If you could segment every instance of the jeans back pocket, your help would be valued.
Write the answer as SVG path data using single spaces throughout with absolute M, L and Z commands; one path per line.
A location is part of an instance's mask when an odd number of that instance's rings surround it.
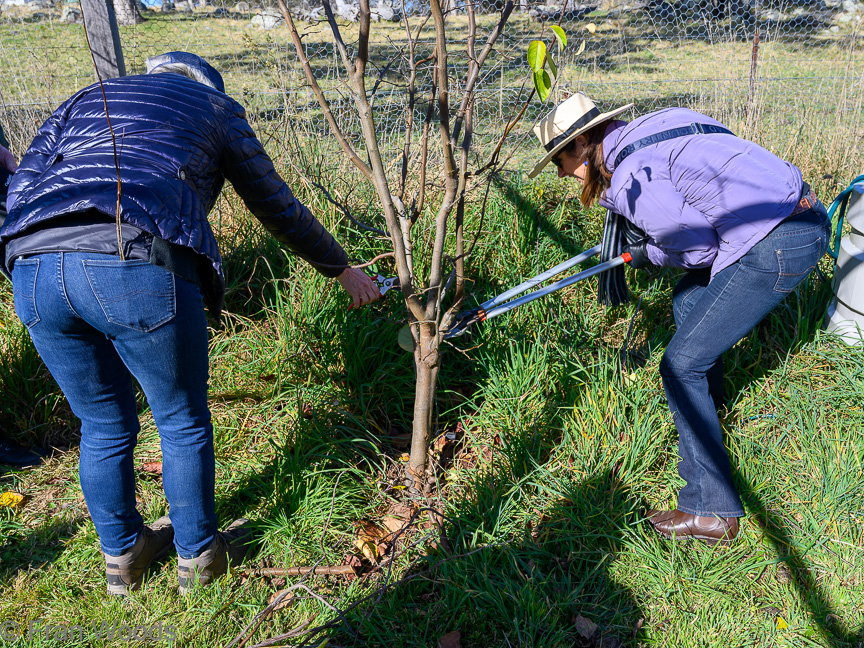
M 143 260 L 122 261 L 118 259 L 84 259 L 83 263 L 88 282 L 106 318 L 110 323 L 143 332 L 149 332 L 171 320 L 176 314 L 176 294 L 173 273 Z
M 26 328 L 30 328 L 40 321 L 35 299 L 35 288 L 40 262 L 40 258 L 30 258 L 28 259 L 16 259 L 13 266 L 12 274 L 14 307 L 17 315 Z
M 819 260 L 826 251 L 826 243 L 821 235 L 814 240 L 807 244 L 798 247 L 778 249 L 776 252 L 779 266 L 779 275 L 774 290 L 783 293 L 789 293 L 797 287 L 815 267 Z

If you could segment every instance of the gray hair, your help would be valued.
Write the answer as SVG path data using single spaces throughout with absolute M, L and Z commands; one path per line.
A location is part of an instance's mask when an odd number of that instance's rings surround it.
M 220 92 L 225 92 L 224 83 L 219 73 L 208 62 L 196 55 L 184 52 L 171 52 L 151 57 L 146 60 L 146 74 L 171 73 L 178 74 L 199 82 Z
M 215 85 L 204 75 L 198 70 L 182 63 L 164 63 L 148 71 L 148 74 L 169 73 L 175 73 L 192 79 L 208 86 L 212 88 L 217 89 Z

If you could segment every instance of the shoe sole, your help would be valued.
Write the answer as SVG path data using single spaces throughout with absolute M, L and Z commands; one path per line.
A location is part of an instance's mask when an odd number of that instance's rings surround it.
M 668 540 L 673 540 L 677 539 L 678 541 L 699 540 L 704 542 L 711 546 L 718 544 L 729 545 L 734 544 L 735 538 L 726 538 L 720 539 L 712 537 L 692 534 L 671 535 L 660 531 L 652 526 L 653 530 L 660 536 Z
M 162 550 L 153 557 L 140 578 L 128 585 L 123 581 L 119 566 L 106 563 L 107 593 L 113 596 L 126 596 L 130 593 L 136 591 L 141 587 L 144 577 L 150 570 L 156 562 L 163 559 L 170 553 L 173 543 L 169 542 Z

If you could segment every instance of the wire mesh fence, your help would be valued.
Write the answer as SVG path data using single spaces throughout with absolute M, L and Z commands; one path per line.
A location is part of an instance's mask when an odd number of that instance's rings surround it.
M 843 119 L 854 132 L 864 132 L 860 90 L 864 65 L 864 1 L 839 0 L 596 0 L 574 5 L 519 3 L 484 70 L 476 107 L 476 132 L 494 134 L 524 101 L 530 88 L 524 54 L 531 39 L 550 38 L 549 24 L 560 23 L 571 41 L 562 58 L 560 83 L 546 106 L 535 100 L 526 116 L 529 120 L 572 91 L 581 90 L 596 98 L 601 106 L 634 101 L 639 112 L 671 105 L 688 105 L 740 124 L 747 115 L 761 115 L 763 130 L 803 112 L 813 120 Z M 327 129 L 304 77 L 280 11 L 252 0 L 147 0 L 147 6 L 133 0 L 114 0 L 127 74 L 143 73 L 148 56 L 172 50 L 192 51 L 211 61 L 224 76 L 227 92 L 246 105 L 252 118 L 264 122 L 289 114 L 310 129 L 323 134 Z M 78 3 L 52 4 L 47 0 L 5 0 L 0 7 L 0 49 L 3 120 L 16 151 L 22 151 L 42 120 L 68 96 L 95 80 Z M 408 102 L 405 26 L 398 20 L 405 10 L 416 24 L 422 19 L 423 3 L 372 1 L 376 13 L 370 54 L 369 85 L 375 87 L 374 106 L 377 122 L 384 131 L 399 131 Z M 320 6 L 303 0 L 288 3 L 303 35 L 306 53 L 346 132 L 359 131 L 337 51 Z M 463 0 L 452 3 L 448 19 L 449 59 L 456 80 L 468 65 L 465 44 L 469 28 Z M 348 45 L 356 38 L 356 5 L 349 0 L 333 1 Z M 477 2 L 479 43 L 497 19 L 497 0 Z M 419 32 L 415 60 L 430 56 L 434 35 L 429 24 Z M 422 110 L 423 84 L 417 88 Z

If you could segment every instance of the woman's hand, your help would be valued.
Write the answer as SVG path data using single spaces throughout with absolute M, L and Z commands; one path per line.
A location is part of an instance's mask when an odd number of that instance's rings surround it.
M 13 154 L 1 145 L 0 146 L 0 166 L 4 167 L 11 172 L 16 172 L 18 165 Z
M 646 238 L 634 244 L 624 246 L 623 252 L 631 254 L 631 260 L 628 264 L 635 269 L 641 269 L 653 264 L 652 263 L 648 256 L 647 249 L 647 245 L 648 239 Z
M 376 300 L 381 296 L 378 287 L 367 274 L 358 269 L 349 267 L 340 275 L 337 278 L 342 287 L 349 293 L 353 300 L 353 306 L 356 308 Z

